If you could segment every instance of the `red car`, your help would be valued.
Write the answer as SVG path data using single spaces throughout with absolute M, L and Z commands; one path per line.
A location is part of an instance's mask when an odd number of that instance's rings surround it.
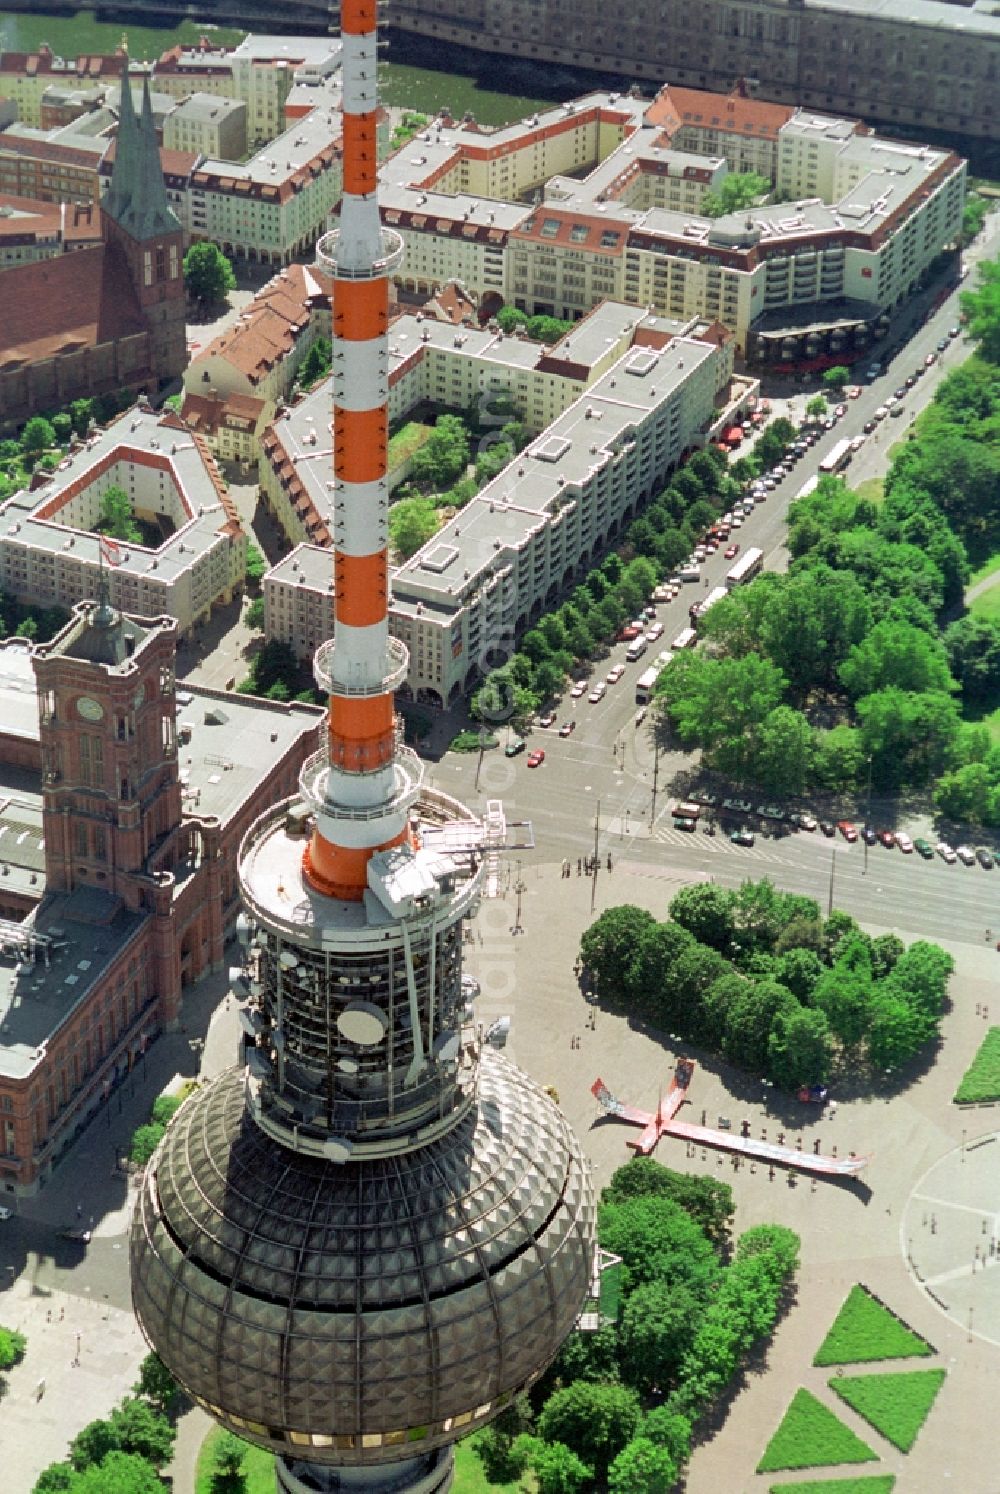
M 740 545 L 737 543 L 733 543 L 724 551 L 724 558 L 730 560 L 736 557 L 740 549 Z
M 545 751 L 541 749 L 536 749 L 527 757 L 527 767 L 532 768 L 536 768 L 544 762 L 545 758 Z
M 895 833 L 889 830 L 883 829 L 877 831 L 877 840 L 886 848 L 891 849 L 895 848 L 896 842 Z
M 635 640 L 639 635 L 640 629 L 633 624 L 629 624 L 621 629 L 617 637 L 618 641 L 625 642 L 629 642 Z
M 843 820 L 837 823 L 837 828 L 847 842 L 852 843 L 856 842 L 858 838 L 858 833 L 856 827 L 849 821 Z

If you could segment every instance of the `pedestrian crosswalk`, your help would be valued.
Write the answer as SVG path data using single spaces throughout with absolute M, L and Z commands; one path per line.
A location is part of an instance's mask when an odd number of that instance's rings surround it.
M 784 855 L 769 841 L 765 842 L 759 841 L 752 847 L 735 846 L 723 831 L 711 837 L 699 832 L 691 833 L 677 830 L 666 822 L 654 828 L 653 839 L 665 845 L 674 845 L 687 851 L 699 850 L 711 855 L 733 855 L 745 860 L 752 860 L 781 865 L 792 864 L 791 858 Z

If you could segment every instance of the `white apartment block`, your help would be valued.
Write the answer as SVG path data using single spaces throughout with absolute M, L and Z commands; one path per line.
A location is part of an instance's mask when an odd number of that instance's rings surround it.
M 454 277 L 481 296 L 493 295 L 530 313 L 577 319 L 603 298 L 612 297 L 681 319 L 701 316 L 720 320 L 735 334 L 738 352 L 771 363 L 857 355 L 886 331 L 891 311 L 914 292 L 935 258 L 959 238 L 966 185 L 965 163 L 950 151 L 883 139 L 853 121 L 694 90 L 664 88 L 653 102 L 599 92 L 497 131 L 440 118 L 391 158 L 383 170 L 382 219 L 402 234 L 407 253 L 396 279 L 402 289 L 427 294 Z M 704 195 L 718 188 L 730 170 L 759 170 L 790 200 L 711 220 L 700 213 Z
M 389 336 L 389 418 L 391 427 L 420 405 L 462 410 L 477 402 L 486 425 L 494 415 L 497 427 L 515 417 L 534 432 L 542 431 L 628 350 L 645 313 L 637 308 L 606 301 L 552 348 L 520 336 L 506 336 L 495 327 L 475 328 L 440 323 L 414 315 L 402 315 L 392 323 Z M 328 544 L 333 525 L 332 496 L 331 380 L 326 380 L 276 419 L 263 436 L 258 480 L 290 543 Z M 389 470 L 390 491 L 397 477 Z
M 174 104 L 163 120 L 163 146 L 167 149 L 183 151 L 212 158 L 239 160 L 247 153 L 247 106 L 244 100 L 218 97 L 207 93 L 195 93 L 187 98 Z
M 602 369 L 525 450 L 413 557 L 393 571 L 389 629 L 411 650 L 407 692 L 415 699 L 438 705 L 453 704 L 490 666 L 491 650 L 507 646 L 581 575 L 663 485 L 685 451 L 708 440 L 734 415 L 724 396 L 732 374 L 732 340 L 718 328 L 700 326 L 687 329 L 639 313 L 609 362 L 609 321 L 599 314 L 581 323 L 553 352 L 564 355 L 566 367 Z M 284 639 L 303 658 L 332 631 L 333 608 L 329 531 L 319 544 L 301 544 L 264 578 L 267 636 Z M 326 399 L 294 430 L 273 471 L 299 480 L 302 508 L 324 503 L 329 516 L 331 460 Z M 739 398 L 748 398 L 755 385 L 747 382 Z
M 121 610 L 145 616 L 173 615 L 182 635 L 210 616 L 213 606 L 229 602 L 245 581 L 246 538 L 226 488 L 207 448 L 172 412 L 156 413 L 143 401 L 70 453 L 43 485 L 15 493 L 0 506 L 0 590 L 23 601 L 66 607 L 98 595 L 100 569 L 106 572 L 112 605 Z M 114 565 L 102 560 L 99 536 L 93 530 L 101 515 L 101 497 L 111 485 L 127 492 L 137 517 L 158 528 L 164 537 L 157 548 L 119 542 Z
M 294 83 L 318 84 L 340 69 L 341 42 L 324 36 L 248 35 L 230 55 L 235 97 L 246 101 L 248 137 L 253 145 L 269 141 L 281 132 L 285 122 L 284 109 L 285 100 Z
M 321 107 L 300 118 L 242 165 L 219 159 L 204 160 L 191 175 L 190 188 L 192 238 L 214 240 L 228 256 L 263 264 L 284 265 L 307 254 L 326 227 L 329 214 L 340 198 L 342 187 L 341 118 L 338 110 Z

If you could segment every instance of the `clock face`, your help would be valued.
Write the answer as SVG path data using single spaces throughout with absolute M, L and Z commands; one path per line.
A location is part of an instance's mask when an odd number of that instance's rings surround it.
M 91 697 L 79 697 L 76 703 L 77 713 L 85 720 L 91 722 L 98 722 L 103 719 L 104 713 L 102 705 Z

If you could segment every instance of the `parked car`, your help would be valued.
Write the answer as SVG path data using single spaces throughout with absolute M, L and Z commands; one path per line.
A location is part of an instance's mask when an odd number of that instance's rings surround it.
M 624 664 L 615 664 L 608 672 L 606 679 L 606 683 L 611 684 L 615 684 L 622 678 L 626 671 Z
M 955 847 L 955 853 L 959 860 L 966 865 L 974 865 L 976 859 L 974 850 L 969 846 L 965 844 Z
M 742 828 L 733 832 L 730 836 L 730 841 L 735 845 L 743 847 L 753 847 L 755 844 L 755 835 L 750 831 Z
M 904 399 L 906 394 L 906 388 L 901 386 L 901 387 L 894 391 L 894 396 L 895 400 L 900 401 Z
M 651 625 L 646 634 L 647 642 L 655 642 L 663 635 L 664 627 L 661 622 L 657 621 Z
M 872 433 L 876 427 L 876 422 L 872 419 L 868 419 L 863 426 L 863 431 L 867 434 Z
M 928 841 L 921 837 L 914 839 L 914 849 L 923 859 L 929 859 L 933 857 L 934 853 L 934 849 Z
M 558 735 L 562 738 L 567 738 L 575 731 L 577 723 L 575 719 L 569 719 L 560 726 Z
M 847 413 L 847 405 L 842 403 L 835 406 L 834 415 L 836 419 L 842 419 Z
M 905 413 L 904 406 L 900 403 L 896 403 L 890 411 L 890 416 L 894 418 L 901 418 Z
M 538 721 L 538 725 L 543 728 L 547 728 L 554 724 L 556 717 L 555 712 L 549 711 L 540 716 Z
M 724 553 L 724 558 L 728 560 L 734 559 L 739 552 L 740 548 L 740 545 L 737 541 L 728 546 Z
M 837 823 L 837 828 L 841 834 L 848 843 L 853 843 L 857 841 L 858 837 L 858 831 L 851 821 L 843 820 Z
M 941 841 L 935 847 L 937 854 L 948 864 L 954 864 L 957 858 L 956 851 L 947 842 Z
M 585 680 L 579 680 L 575 682 L 570 691 L 570 697 L 577 700 L 587 693 L 588 689 L 588 682 Z M 552 720 L 555 719 L 553 714 Z
M 896 844 L 899 850 L 905 854 L 913 853 L 914 843 L 911 837 L 905 832 L 896 832 Z
M 942 338 L 936 345 L 938 353 L 942 353 L 947 350 L 949 344 L 947 338 Z
M 955 339 L 959 337 L 961 329 L 957 324 L 950 329 L 948 334 L 950 339 Z
M 741 799 L 733 798 L 727 798 L 723 800 L 722 808 L 728 812 L 746 814 L 752 813 L 752 807 L 749 802 Z
M 798 812 L 792 816 L 794 823 L 801 829 L 806 831 L 813 832 L 817 829 L 817 821 L 815 817 L 807 812 Z
M 871 846 L 875 844 L 877 839 L 877 834 L 874 827 L 867 824 L 862 827 L 860 834 L 865 844 Z
M 881 829 L 876 832 L 878 841 L 886 848 L 891 849 L 895 848 L 896 844 L 895 833 L 887 829 Z
M 759 807 L 757 812 L 762 818 L 778 821 L 785 819 L 785 809 L 776 805 L 765 805 Z
M 607 692 L 607 687 L 606 683 L 602 681 L 597 683 L 591 691 L 588 698 L 589 702 L 594 704 L 598 703 L 603 699 Z
M 874 417 L 876 421 L 881 421 L 888 415 L 889 411 L 888 405 L 884 404 L 879 406 L 878 406 L 874 412 Z
M 907 389 L 911 389 L 915 386 L 917 377 L 916 374 L 907 376 L 905 382 L 905 386 Z
M 937 357 L 936 353 L 932 351 L 927 354 L 924 361 L 926 367 L 932 366 L 936 361 Z
M 992 869 L 994 862 L 993 855 L 985 848 L 979 847 L 976 852 L 976 857 L 980 865 L 984 869 Z
M 684 832 L 691 833 L 696 830 L 696 822 L 693 818 L 687 817 L 679 817 L 672 820 L 673 828 Z
M 511 758 L 525 751 L 526 747 L 526 743 L 523 739 L 515 738 L 506 744 L 504 751 L 506 757 Z
M 632 622 L 620 629 L 616 641 L 623 642 L 629 642 L 634 640 L 642 630 L 642 623 Z
M 819 820 L 819 829 L 824 836 L 831 838 L 836 834 L 836 826 L 831 822 L 824 820 Z
M 536 768 L 544 762 L 545 758 L 545 753 L 543 749 L 536 749 L 530 753 L 527 759 L 527 768 Z

